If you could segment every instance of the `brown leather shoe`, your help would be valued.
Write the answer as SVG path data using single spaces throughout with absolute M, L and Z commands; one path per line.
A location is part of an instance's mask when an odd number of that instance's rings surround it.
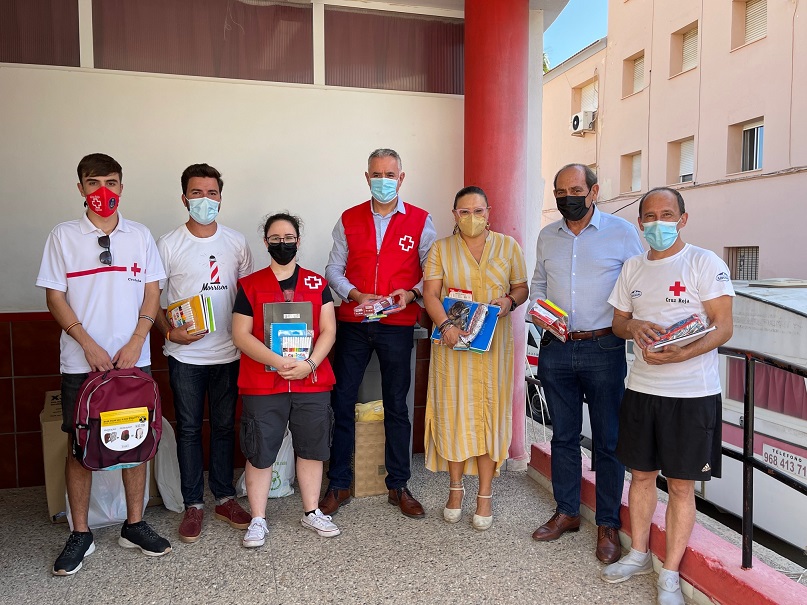
M 388 502 L 393 505 L 399 506 L 403 515 L 412 518 L 421 518 L 425 517 L 425 512 L 422 506 L 412 495 L 408 488 L 404 487 L 402 488 L 389 490 Z
M 607 564 L 615 563 L 620 559 L 622 552 L 621 545 L 619 540 L 618 529 L 612 527 L 602 526 L 598 526 L 598 538 L 596 550 L 596 555 L 599 560 Z
M 540 527 L 532 534 L 532 538 L 537 541 L 552 541 L 558 539 L 564 532 L 578 532 L 580 525 L 580 516 L 568 516 L 564 514 L 556 512 L 545 524 Z
M 350 489 L 327 488 L 325 495 L 319 503 L 319 508 L 324 515 L 332 515 L 336 513 L 341 505 L 345 505 L 351 501 Z

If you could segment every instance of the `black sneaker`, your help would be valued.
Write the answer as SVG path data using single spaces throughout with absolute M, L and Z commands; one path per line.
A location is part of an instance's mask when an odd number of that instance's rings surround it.
M 64 548 L 55 562 L 52 570 L 52 574 L 58 576 L 65 576 L 72 575 L 81 569 L 83 560 L 87 556 L 91 554 L 95 551 L 95 546 L 92 533 L 88 532 L 71 532 Z
M 159 536 L 145 521 L 141 521 L 132 525 L 125 521 L 121 530 L 121 535 L 118 541 L 119 545 L 125 548 L 139 548 L 144 555 L 156 557 L 164 555 L 171 551 L 171 547 L 168 540 Z

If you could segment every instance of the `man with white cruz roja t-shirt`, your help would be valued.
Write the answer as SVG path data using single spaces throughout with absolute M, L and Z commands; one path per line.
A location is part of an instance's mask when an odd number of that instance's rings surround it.
M 636 575 L 654 571 L 649 546 L 650 526 L 657 503 L 656 478 L 660 469 L 668 480 L 669 500 L 666 516 L 666 555 L 657 583 L 659 605 L 684 605 L 677 572 L 695 522 L 694 482 L 721 476 L 722 403 L 717 348 L 729 340 L 733 332 L 732 309 L 733 289 L 726 264 L 712 252 L 683 242 L 679 233 L 689 220 L 680 192 L 664 187 L 651 190 L 639 201 L 639 225 L 651 249 L 626 261 L 608 302 L 614 307 L 613 331 L 622 338 L 635 340 L 636 354 L 621 407 L 617 456 L 633 472 L 629 495 L 633 547 L 628 555 L 603 570 L 602 579 L 616 584 Z M 714 330 L 687 344 L 653 347 L 670 326 L 695 314 Z

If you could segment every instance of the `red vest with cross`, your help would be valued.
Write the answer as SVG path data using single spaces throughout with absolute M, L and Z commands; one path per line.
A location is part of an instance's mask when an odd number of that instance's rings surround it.
M 264 363 L 256 361 L 242 353 L 238 381 L 239 393 L 247 395 L 265 395 L 289 392 L 317 392 L 330 391 L 336 379 L 327 356 L 317 368 L 317 383 L 312 382 L 313 374 L 301 380 L 285 380 L 274 371 L 267 371 Z M 271 268 L 267 267 L 239 280 L 238 284 L 244 291 L 253 309 L 253 323 L 252 334 L 261 342 L 265 342 L 263 307 L 264 303 L 286 302 L 278 281 Z M 319 334 L 319 319 L 322 306 L 322 292 L 327 286 L 323 277 L 300 266 L 293 301 L 297 302 L 308 301 L 312 303 L 314 340 L 315 344 Z
M 341 218 L 348 247 L 348 257 L 345 269 L 345 276 L 361 293 L 373 293 L 384 296 L 397 289 L 410 290 L 422 279 L 422 271 L 418 248 L 428 212 L 404 202 L 405 213 L 396 212 L 390 220 L 379 250 L 376 247 L 376 234 L 371 205 L 371 200 L 344 211 Z M 420 306 L 414 303 L 407 305 L 405 309 L 381 320 L 383 324 L 412 326 L 416 323 L 420 312 Z M 359 322 L 363 319 L 354 315 L 355 302 L 342 302 L 337 311 L 337 317 L 340 321 Z

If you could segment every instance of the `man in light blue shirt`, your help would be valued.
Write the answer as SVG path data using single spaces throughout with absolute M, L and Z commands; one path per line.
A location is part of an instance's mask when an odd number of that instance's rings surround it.
M 624 219 L 600 212 L 595 203 L 599 189 L 594 172 L 584 164 L 569 164 L 555 175 L 554 192 L 557 206 L 564 218 L 541 229 L 537 243 L 537 260 L 530 290 L 530 300 L 548 299 L 568 313 L 568 337 L 565 343 L 545 331 L 541 344 L 537 374 L 544 389 L 553 426 L 551 446 L 553 491 L 557 506 L 555 514 L 533 533 L 533 539 L 544 542 L 554 540 L 566 532 L 579 530 L 580 485 L 582 465 L 579 441 L 582 425 L 583 397 L 588 404 L 592 430 L 596 484 L 596 522 L 598 526 L 597 558 L 606 563 L 616 562 L 621 554 L 618 532 L 621 525 L 619 516 L 625 469 L 615 456 L 618 433 L 618 418 L 626 374 L 625 341 L 613 334 L 611 325 L 614 314 L 607 300 L 626 260 L 644 251 L 636 228 Z M 546 328 L 539 319 L 533 318 L 537 326 Z

